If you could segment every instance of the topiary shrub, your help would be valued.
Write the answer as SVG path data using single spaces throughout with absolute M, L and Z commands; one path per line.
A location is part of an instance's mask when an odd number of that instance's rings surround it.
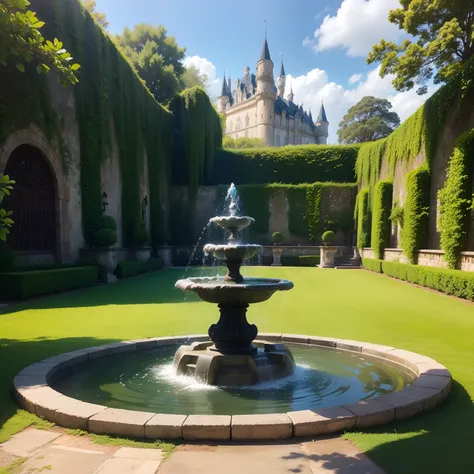
M 280 232 L 274 232 L 272 235 L 272 241 L 274 244 L 278 244 L 283 242 L 284 240 L 284 235 Z
M 390 233 L 391 229 L 390 222 L 390 215 L 392 204 L 393 185 L 391 181 L 385 180 L 378 182 L 375 186 L 374 191 L 372 215 L 371 242 L 371 247 L 377 259 L 382 259 L 383 257 L 384 249 L 388 247 L 390 242 Z
M 96 228 L 99 229 L 110 229 L 116 231 L 117 231 L 117 225 L 115 220 L 112 216 L 106 215 L 102 215 L 97 221 Z
M 145 224 L 146 223 L 140 222 L 136 227 L 134 231 L 133 236 L 132 242 L 134 246 L 138 247 L 142 247 L 146 246 L 149 242 L 149 234 Z
M 331 230 L 326 230 L 322 235 L 322 240 L 324 245 L 329 245 L 333 243 L 336 237 L 336 236 L 335 232 Z
M 369 188 L 363 188 L 359 193 L 356 200 L 356 207 L 355 212 L 357 223 L 357 247 L 362 248 L 369 247 L 370 245 L 371 215 L 370 210 L 370 192 Z
M 94 234 L 93 238 L 94 242 L 94 247 L 98 248 L 109 247 L 113 246 L 117 241 L 117 234 L 114 230 L 107 228 L 98 229 Z
M 401 241 L 401 246 L 406 256 L 411 263 L 416 263 L 417 257 L 417 251 L 422 248 L 426 248 L 427 243 L 430 191 L 430 173 L 427 167 L 421 167 L 408 173 L 406 186 L 407 190 L 407 195 L 404 207 L 404 226 Z

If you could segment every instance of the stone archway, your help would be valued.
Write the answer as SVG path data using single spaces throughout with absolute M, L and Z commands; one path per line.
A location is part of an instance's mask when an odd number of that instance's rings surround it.
M 13 211 L 14 225 L 8 238 L 9 246 L 15 251 L 39 253 L 48 252 L 56 256 L 57 242 L 56 205 L 56 191 L 55 180 L 50 166 L 47 160 L 39 149 L 30 145 L 20 145 L 11 154 L 5 168 L 5 173 L 16 182 L 11 195 L 6 200 L 7 208 Z

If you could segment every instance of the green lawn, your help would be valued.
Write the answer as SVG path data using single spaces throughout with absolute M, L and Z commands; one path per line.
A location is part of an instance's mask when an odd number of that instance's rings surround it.
M 452 395 L 439 409 L 408 421 L 395 423 L 381 429 L 347 435 L 367 452 L 369 456 L 390 474 L 433 473 L 457 474 L 474 472 L 474 305 L 364 271 L 339 271 L 310 268 L 245 268 L 245 274 L 287 278 L 294 281 L 296 287 L 290 292 L 277 294 L 267 302 L 251 307 L 248 313 L 250 321 L 257 324 L 261 331 L 297 333 L 339 337 L 384 344 L 418 352 L 436 359 L 451 370 L 455 381 Z M 31 422 L 32 418 L 17 414 L 10 392 L 12 379 L 16 373 L 29 364 L 55 354 L 124 339 L 169 335 L 203 333 L 218 316 L 217 307 L 196 300 L 174 289 L 173 283 L 184 271 L 176 269 L 163 271 L 110 285 L 40 300 L 5 311 L 0 316 L 0 440 Z

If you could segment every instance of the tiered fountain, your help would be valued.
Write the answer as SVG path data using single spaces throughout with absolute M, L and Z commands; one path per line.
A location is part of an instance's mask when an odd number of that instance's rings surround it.
M 285 377 L 293 372 L 294 366 L 293 358 L 288 348 L 283 344 L 268 343 L 264 341 L 255 341 L 258 331 L 256 326 L 247 322 L 246 314 L 249 304 L 266 301 L 277 291 L 293 289 L 293 283 L 287 280 L 260 278 L 244 278 L 239 271 L 244 260 L 251 258 L 263 250 L 260 245 L 241 243 L 237 234 L 254 222 L 253 218 L 246 216 L 238 216 L 237 192 L 233 183 L 227 193 L 226 202 L 230 200 L 229 215 L 211 218 L 210 222 L 226 230 L 229 234 L 228 243 L 224 245 L 207 244 L 204 248 L 205 253 L 225 262 L 227 273 L 224 277 L 201 277 L 178 280 L 175 286 L 185 291 L 194 291 L 203 301 L 219 304 L 220 317 L 217 323 L 210 326 L 208 333 L 211 341 L 180 346 L 174 358 L 174 366 L 178 374 L 191 375 L 211 385 L 230 386 L 245 386 Z

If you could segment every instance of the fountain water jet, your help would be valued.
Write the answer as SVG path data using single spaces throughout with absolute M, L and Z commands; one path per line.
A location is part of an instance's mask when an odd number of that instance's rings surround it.
M 213 217 L 210 222 L 226 230 L 230 234 L 226 245 L 205 244 L 204 252 L 224 261 L 227 267 L 227 274 L 223 277 L 204 277 L 183 279 L 176 282 L 176 287 L 186 291 L 193 291 L 204 301 L 218 304 L 220 315 L 219 321 L 210 327 L 208 333 L 211 341 L 181 346 L 174 357 L 174 367 L 178 374 L 191 375 L 212 385 L 252 385 L 268 380 L 285 377 L 293 372 L 294 364 L 291 353 L 284 344 L 275 344 L 262 341 L 254 341 L 258 333 L 257 327 L 247 321 L 246 314 L 249 304 L 266 301 L 277 291 L 293 289 L 293 283 L 287 280 L 260 278 L 244 278 L 240 272 L 242 262 L 263 251 L 260 245 L 240 243 L 238 239 L 238 232 L 252 224 L 254 219 L 247 216 L 238 216 L 238 196 L 233 182 L 227 193 L 226 201 L 230 200 L 228 216 Z

